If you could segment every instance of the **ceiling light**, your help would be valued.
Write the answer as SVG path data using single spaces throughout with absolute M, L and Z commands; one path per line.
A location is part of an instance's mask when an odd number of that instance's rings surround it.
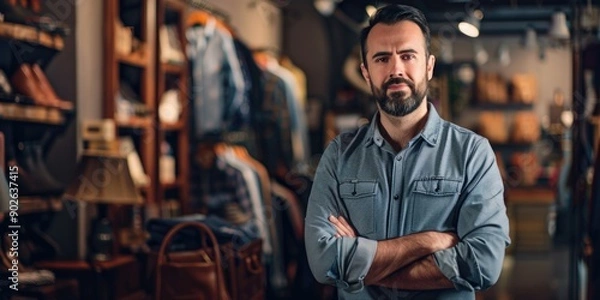
M 532 26 L 528 26 L 525 30 L 525 33 L 523 43 L 524 48 L 530 50 L 537 48 L 537 34 L 535 30 Z
M 483 65 L 488 62 L 489 56 L 487 52 L 483 46 L 480 42 L 475 42 L 474 45 L 474 56 L 476 64 L 480 66 Z
M 466 35 L 474 38 L 479 36 L 480 23 L 480 19 L 476 17 L 474 13 L 470 13 L 465 19 L 458 24 L 458 27 L 461 32 Z
M 500 44 L 498 48 L 498 60 L 502 66 L 506 66 L 510 64 L 511 61 L 509 48 L 507 44 L 503 42 L 503 43 Z
M 328 16 L 332 15 L 335 10 L 336 6 L 338 2 L 341 2 L 341 0 L 314 0 L 314 5 L 317 10 L 320 14 L 324 16 Z
M 548 33 L 550 37 L 555 39 L 562 40 L 569 39 L 570 37 L 569 29 L 568 29 L 566 21 L 566 13 L 559 11 L 552 14 L 552 22 Z
M 375 6 L 371 5 L 367 5 L 365 9 L 366 9 L 367 14 L 370 18 L 377 10 L 377 8 Z

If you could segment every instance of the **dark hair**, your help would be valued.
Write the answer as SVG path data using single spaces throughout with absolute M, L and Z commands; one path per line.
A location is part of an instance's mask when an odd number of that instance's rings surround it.
M 379 8 L 377 11 L 369 20 L 369 25 L 362 30 L 360 36 L 361 50 L 361 54 L 363 62 L 366 67 L 366 40 L 371 30 L 376 24 L 381 23 L 388 25 L 392 25 L 405 20 L 413 22 L 419 26 L 425 38 L 425 44 L 426 56 L 429 56 L 430 40 L 430 30 L 426 19 L 423 13 L 416 8 L 410 6 L 397 4 L 392 4 Z

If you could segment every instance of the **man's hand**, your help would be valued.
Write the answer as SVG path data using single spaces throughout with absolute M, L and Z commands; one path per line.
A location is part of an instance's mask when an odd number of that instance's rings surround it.
M 355 237 L 357 236 L 356 232 L 352 226 L 347 222 L 343 216 L 336 217 L 332 215 L 332 216 L 329 217 L 329 221 L 333 224 L 336 229 L 336 233 L 335 237 L 339 238 L 340 237 Z
M 456 245 L 459 241 L 458 236 L 453 232 L 444 232 L 429 231 L 423 233 L 429 235 L 430 235 L 432 239 L 432 244 L 434 252 L 450 248 Z

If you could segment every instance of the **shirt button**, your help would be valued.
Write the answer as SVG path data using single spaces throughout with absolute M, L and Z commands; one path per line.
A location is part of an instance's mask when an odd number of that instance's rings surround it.
M 397 162 L 398 161 L 401 161 L 402 160 L 402 156 L 400 156 L 396 157 Z
M 394 201 L 395 200 L 398 200 L 399 199 L 399 195 L 397 194 L 393 196 Z

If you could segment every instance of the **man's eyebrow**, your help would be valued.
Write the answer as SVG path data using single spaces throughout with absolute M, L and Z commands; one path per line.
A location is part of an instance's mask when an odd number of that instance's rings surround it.
M 372 59 L 383 56 L 387 56 L 391 55 L 391 52 L 389 51 L 379 51 L 381 52 L 377 52 L 372 55 Z M 398 51 L 397 50 L 397 54 L 401 54 L 410 53 L 416 54 L 419 52 L 414 49 L 410 48 L 409 49 L 405 49 Z
M 373 59 L 379 57 L 383 56 L 387 56 L 391 55 L 391 52 L 387 51 L 379 51 L 381 52 L 377 52 L 372 55 L 372 57 Z

